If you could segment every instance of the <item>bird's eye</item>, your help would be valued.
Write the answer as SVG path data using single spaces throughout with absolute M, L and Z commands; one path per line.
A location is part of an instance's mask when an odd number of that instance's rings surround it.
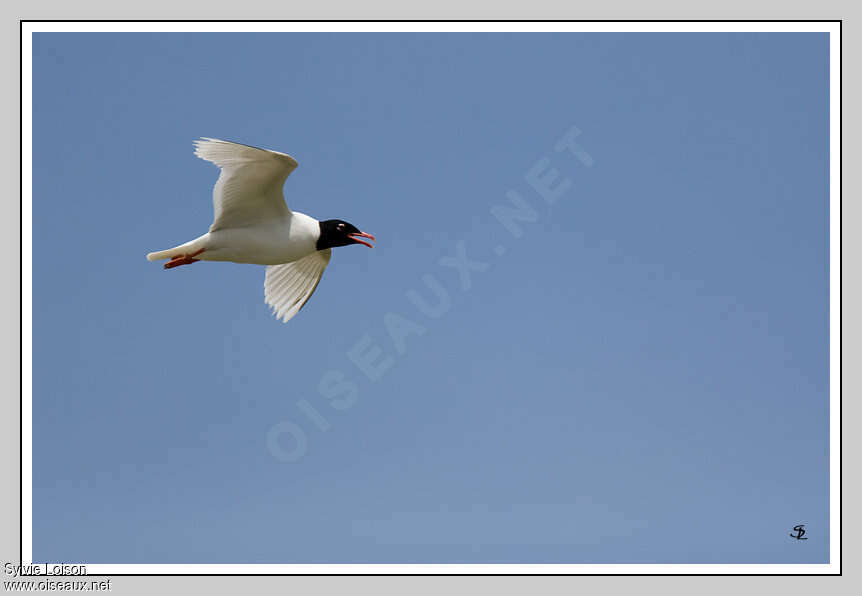
M 344 225 L 342 224 L 338 224 L 337 228 L 340 230 L 344 228 Z

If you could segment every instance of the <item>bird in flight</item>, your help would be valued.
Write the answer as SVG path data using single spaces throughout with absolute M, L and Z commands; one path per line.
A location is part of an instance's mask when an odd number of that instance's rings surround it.
M 331 248 L 356 244 L 374 247 L 364 239 L 375 241 L 374 236 L 363 232 L 348 222 L 336 219 L 320 221 L 302 213 L 290 210 L 283 197 L 282 188 L 288 176 L 299 164 L 288 154 L 211 138 L 195 141 L 195 155 L 218 166 L 222 170 L 213 190 L 214 220 L 207 233 L 191 241 L 173 248 L 147 254 L 148 261 L 170 259 L 163 267 L 169 269 L 203 260 L 267 265 L 264 287 L 265 301 L 273 310 L 276 316 L 286 322 L 298 313 L 314 292 L 330 259 Z

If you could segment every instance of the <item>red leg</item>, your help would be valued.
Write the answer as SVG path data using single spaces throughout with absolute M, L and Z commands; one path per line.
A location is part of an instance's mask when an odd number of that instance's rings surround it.
M 200 250 L 190 255 L 181 255 L 173 257 L 169 262 L 165 263 L 164 268 L 168 269 L 176 267 L 183 265 L 187 265 L 199 261 L 199 259 L 192 258 L 199 255 L 205 251 L 205 249 L 200 249 Z

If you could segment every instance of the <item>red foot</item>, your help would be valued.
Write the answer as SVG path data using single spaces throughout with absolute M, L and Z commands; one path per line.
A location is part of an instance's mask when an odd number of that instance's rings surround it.
M 202 249 L 190 255 L 182 255 L 173 257 L 170 261 L 164 264 L 164 268 L 167 269 L 173 268 L 178 266 L 191 264 L 200 260 L 199 259 L 192 258 L 199 255 L 205 251 L 205 249 Z

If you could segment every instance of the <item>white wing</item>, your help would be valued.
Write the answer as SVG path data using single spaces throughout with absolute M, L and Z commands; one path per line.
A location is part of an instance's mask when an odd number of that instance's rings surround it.
M 290 213 L 283 196 L 282 188 L 287 177 L 298 165 L 295 159 L 286 154 L 216 139 L 204 138 L 195 142 L 195 155 L 220 167 L 221 173 L 213 190 L 214 218 L 210 231 L 247 226 L 286 216 Z
M 293 262 L 267 267 L 265 281 L 265 302 L 271 306 L 276 316 L 286 322 L 298 313 L 314 292 L 331 257 L 331 249 L 325 249 L 313 253 Z

